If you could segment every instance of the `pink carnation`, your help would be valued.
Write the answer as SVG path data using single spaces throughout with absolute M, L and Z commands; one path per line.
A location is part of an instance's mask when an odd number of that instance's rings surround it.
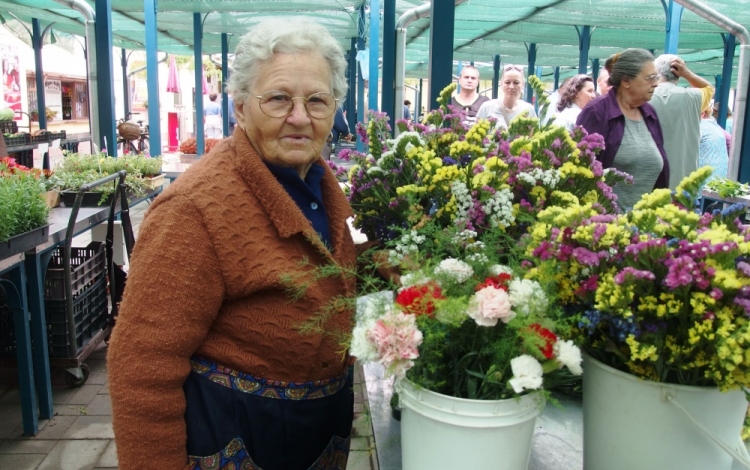
M 406 315 L 402 312 L 389 312 L 383 317 L 376 321 L 372 329 L 367 332 L 367 338 L 376 346 L 380 362 L 384 365 L 389 373 L 402 378 L 408 369 L 413 366 L 413 359 L 418 358 L 418 346 L 422 343 L 423 335 L 416 325 L 415 315 Z
M 496 325 L 499 319 L 507 323 L 515 317 L 515 313 L 511 309 L 511 302 L 508 293 L 504 290 L 489 286 L 477 291 L 468 307 L 467 314 L 476 321 L 477 325 L 491 327 Z

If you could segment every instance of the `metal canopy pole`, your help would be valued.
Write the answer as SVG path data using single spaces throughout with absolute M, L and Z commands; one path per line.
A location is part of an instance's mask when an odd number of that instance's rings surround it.
M 393 118 L 395 115 L 395 108 L 404 102 L 395 102 L 395 59 L 396 55 L 395 36 L 395 17 L 396 11 L 395 6 L 396 0 L 383 0 L 383 59 L 382 82 L 381 110 Z M 395 119 L 392 119 L 392 129 L 395 129 Z
M 595 85 L 596 85 L 598 79 L 600 68 L 600 58 L 596 58 L 591 60 L 592 64 L 592 78 Z
M 536 43 L 531 43 L 526 45 L 528 54 L 528 73 L 530 76 L 533 72 L 534 74 L 536 58 L 538 48 Z M 530 85 L 527 80 L 524 96 L 524 100 L 530 103 L 534 102 L 533 101 L 533 91 Z
M 461 73 L 463 68 L 463 64 L 462 60 L 457 62 L 456 71 L 456 77 L 459 78 L 461 77 Z M 458 82 L 456 89 L 456 93 L 461 93 L 460 80 L 457 80 Z
M 430 109 L 435 109 L 439 106 L 437 100 L 441 91 L 453 81 L 452 73 L 453 63 L 453 49 L 455 21 L 455 6 L 453 1 L 433 1 L 430 6 L 430 41 L 428 74 L 429 86 L 429 101 Z
M 227 33 L 221 33 L 222 49 L 222 64 L 221 68 L 222 78 L 222 122 L 223 134 L 225 137 L 229 135 L 229 104 L 228 95 L 226 91 L 226 84 L 229 77 L 228 64 L 228 37 Z
M 495 55 L 493 59 L 493 68 L 492 91 L 492 99 L 497 99 L 498 95 L 500 74 L 500 55 Z
M 366 105 L 365 100 L 364 85 L 364 81 L 360 64 L 357 68 L 358 72 L 357 77 L 357 111 L 356 122 L 364 122 L 365 109 Z M 365 19 L 364 4 L 359 7 L 358 28 L 357 51 L 365 51 Z M 358 151 L 363 151 L 364 147 L 360 136 L 355 132 L 357 139 L 356 147 Z
M 370 0 L 369 45 L 369 65 L 368 88 L 368 109 L 378 111 L 378 101 L 379 89 L 378 85 L 379 65 L 380 18 L 380 0 Z
M 39 20 L 32 17 L 32 41 L 35 57 L 35 77 L 37 92 L 37 107 L 38 121 L 40 129 L 47 129 L 46 108 L 45 89 L 42 54 L 42 38 Z
M 357 38 L 352 36 L 350 43 L 350 48 L 348 52 L 347 63 L 347 80 L 348 88 L 345 109 L 348 121 L 350 125 L 350 132 L 354 133 L 354 125 L 357 119 L 356 115 L 357 67 L 356 55 L 357 51 Z
M 591 28 L 588 24 L 580 28 L 576 26 L 579 38 L 579 74 L 587 74 L 588 57 L 590 46 L 591 32 Z
M 130 111 L 130 106 L 129 87 L 127 69 L 128 60 L 127 56 L 126 49 L 122 48 L 121 51 L 121 65 L 122 71 L 123 91 L 123 95 L 124 113 L 123 118 L 127 120 L 128 114 Z
M 158 45 L 157 28 L 157 0 L 144 0 L 144 20 L 146 44 L 146 51 L 148 108 L 148 118 L 150 149 L 148 150 L 154 155 L 160 155 L 162 150 L 161 142 L 160 119 L 160 113 L 159 82 L 157 50 Z
M 96 50 L 96 71 L 97 81 L 99 124 L 100 138 L 93 136 L 94 142 L 102 148 L 109 146 L 108 153 L 116 155 L 116 148 L 117 144 L 115 123 L 114 84 L 112 50 L 112 33 L 111 0 L 96 0 L 95 5 L 96 20 L 94 25 Z
M 554 86 L 553 90 L 557 90 L 559 88 L 560 68 L 559 66 L 555 66 L 553 75 L 554 77 Z
M 722 128 L 725 128 L 728 108 L 729 94 L 731 83 L 735 50 L 736 46 L 736 40 L 735 36 L 726 33 L 722 33 L 722 37 L 724 44 L 724 58 L 722 72 L 722 78 L 721 85 L 717 87 L 715 95 L 718 99 L 719 107 L 718 117 L 717 121 Z
M 684 7 L 673 0 L 669 0 L 668 6 L 665 0 L 661 0 L 666 16 L 666 25 L 665 29 L 666 33 L 664 52 L 668 54 L 677 54 L 680 27 L 681 23 L 681 17 L 684 10 Z
M 194 98 L 196 142 L 198 157 L 204 155 L 205 151 L 203 116 L 204 111 L 203 100 L 203 92 L 202 81 L 203 77 L 202 58 L 202 22 L 200 13 L 193 13 L 194 42 L 194 61 L 195 65 L 194 70 L 195 89 Z

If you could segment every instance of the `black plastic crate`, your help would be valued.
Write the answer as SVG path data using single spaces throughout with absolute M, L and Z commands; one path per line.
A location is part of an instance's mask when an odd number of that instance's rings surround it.
M 14 134 L 18 132 L 18 126 L 16 121 L 12 120 L 13 121 L 0 121 L 0 133 L 4 134 L 8 133 L 10 134 Z
M 73 317 L 76 334 L 76 351 L 79 352 L 88 342 L 94 336 L 107 324 L 108 306 L 106 278 L 103 277 L 83 290 L 73 303 Z M 65 300 L 45 300 L 45 309 L 48 327 L 49 349 L 49 355 L 53 358 L 70 358 L 68 328 L 69 324 Z
M 64 140 L 66 137 L 66 130 L 62 130 L 58 132 L 51 132 L 47 133 L 48 139 L 49 142 L 53 142 L 54 140 L 59 139 Z
M 13 313 L 1 291 L 0 294 L 0 358 L 8 358 L 15 357 L 16 349 L 15 333 L 14 326 Z
M 93 242 L 84 248 L 71 248 L 71 290 L 75 300 L 88 287 L 103 279 L 106 274 L 106 254 L 104 244 L 100 242 Z M 65 290 L 63 260 L 63 248 L 58 246 L 51 259 L 45 276 L 45 300 L 65 301 Z
M 34 143 L 48 143 L 49 141 L 49 133 L 45 132 L 37 135 L 31 136 L 33 135 L 29 135 L 29 143 L 33 144 Z
M 29 144 L 29 134 L 22 134 L 17 136 L 9 137 L 3 136 L 4 140 L 7 147 L 19 146 Z

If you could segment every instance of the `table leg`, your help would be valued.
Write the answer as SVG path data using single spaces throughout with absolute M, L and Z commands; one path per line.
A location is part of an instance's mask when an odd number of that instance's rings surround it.
M 48 252 L 32 255 L 27 253 L 25 261 L 25 266 L 27 273 L 28 290 L 29 294 L 28 299 L 30 316 L 31 334 L 33 341 L 33 357 L 35 377 L 37 389 L 40 417 L 44 419 L 51 419 L 53 415 L 53 401 L 51 384 L 47 327 L 44 300 L 44 273 L 54 250 L 49 250 Z
M 9 272 L 10 278 L 10 283 L 4 282 L 7 287 L 6 292 L 8 303 L 14 313 L 14 324 L 17 348 L 16 354 L 19 379 L 19 386 L 22 405 L 22 418 L 24 434 L 30 436 L 36 435 L 38 431 L 38 411 L 32 362 L 32 353 L 27 301 L 25 271 L 23 262 Z

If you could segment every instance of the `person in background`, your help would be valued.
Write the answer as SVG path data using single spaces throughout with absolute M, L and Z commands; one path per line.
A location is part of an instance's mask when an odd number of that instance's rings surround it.
M 209 102 L 204 107 L 203 113 L 204 117 L 204 130 L 206 138 L 210 138 L 219 139 L 223 137 L 223 122 L 221 116 L 221 106 L 217 101 L 218 95 L 212 92 L 209 96 Z
M 412 118 L 410 109 L 411 103 L 409 100 L 404 100 L 403 107 L 403 113 L 404 117 L 402 117 L 406 120 L 411 121 Z
M 707 165 L 713 167 L 714 171 L 710 179 L 727 178 L 729 159 L 728 148 L 726 144 L 725 132 L 714 119 L 711 112 L 711 107 L 709 106 L 701 113 L 700 130 L 699 161 L 698 166 L 699 168 Z
M 339 44 L 323 26 L 307 20 L 287 19 L 261 21 L 240 38 L 227 88 L 234 97 L 238 131 L 214 147 L 208 156 L 197 161 L 152 203 L 140 229 L 117 322 L 107 357 L 115 439 L 120 469 L 225 469 L 346 470 L 353 419 L 353 395 L 349 355 L 341 349 L 341 337 L 351 334 L 354 312 L 346 307 L 331 309 L 332 301 L 356 297 L 355 280 L 346 274 L 356 267 L 356 251 L 346 219 L 354 215 L 332 171 L 319 154 L 333 126 L 335 112 L 347 89 L 345 56 Z M 303 279 L 307 287 L 296 300 L 289 294 L 289 279 Z M 316 277 L 314 269 L 325 267 L 332 274 Z M 303 332 L 299 328 L 314 321 L 313 331 Z
M 515 117 L 525 114 L 530 117 L 536 117 L 536 113 L 533 105 L 520 99 L 522 95 L 525 80 L 522 67 L 514 65 L 507 65 L 503 68 L 503 72 L 500 83 L 503 94 L 502 98 L 487 101 L 482 105 L 477 113 L 477 118 L 484 118 L 493 117 L 497 119 L 496 127 L 507 127 Z
M 558 89 L 549 94 L 548 100 L 549 104 L 547 108 L 546 113 L 541 117 L 542 125 L 547 124 L 550 120 L 554 120 L 555 116 L 558 114 L 557 105 L 560 99 L 560 94 L 572 77 L 568 77 L 563 80 Z
M 727 149 L 728 154 L 731 154 L 731 145 L 732 135 L 731 137 L 732 120 L 731 116 L 732 116 L 731 110 L 727 109 L 727 117 L 725 123 L 725 129 L 722 130 L 725 136 Z M 719 107 L 719 103 L 714 103 L 712 116 L 718 125 Z
M 458 82 L 460 88 L 460 92 L 452 97 L 450 105 L 463 110 L 466 114 L 465 123 L 472 124 L 476 121 L 477 112 L 483 104 L 490 100 L 486 96 L 480 95 L 478 91 L 480 75 L 479 70 L 471 65 L 462 67 Z
M 234 99 L 231 93 L 228 97 L 228 128 L 229 136 L 232 135 L 236 126 L 236 120 L 234 108 Z
M 351 136 L 348 123 L 345 114 L 341 108 L 337 108 L 334 119 L 334 121 L 330 136 L 323 148 L 321 156 L 326 160 L 330 160 L 331 155 L 335 152 L 336 147 L 340 140 L 350 140 Z
M 597 90 L 598 96 L 606 95 L 612 87 L 608 81 L 610 75 L 606 68 L 602 68 L 599 72 L 597 79 Z
M 588 133 L 597 133 L 603 136 L 606 148 L 596 157 L 605 169 L 613 167 L 633 176 L 633 185 L 620 184 L 613 187 L 621 209 L 631 208 L 643 194 L 658 188 L 667 188 L 669 180 L 669 166 L 664 149 L 664 142 L 660 124 L 655 111 L 648 103 L 657 85 L 658 78 L 653 55 L 646 50 L 630 48 L 610 56 L 604 64 L 609 74 L 608 84 L 612 86 L 610 92 L 591 101 L 579 114 L 576 124 L 584 127 Z
M 674 189 L 687 176 L 698 168 L 701 110 L 709 106 L 714 90 L 708 81 L 690 71 L 682 59 L 672 54 L 662 54 L 655 61 L 655 66 L 660 77 L 659 83 L 650 101 L 658 116 L 664 137 L 664 144 L 670 167 L 669 189 Z M 676 85 L 680 77 L 684 77 L 692 88 L 684 88 Z
M 571 78 L 565 87 L 561 90 L 559 102 L 557 104 L 558 113 L 555 119 L 554 124 L 564 127 L 569 131 L 573 131 L 578 116 L 583 108 L 595 97 L 594 84 L 593 79 L 587 75 L 583 74 L 579 74 Z

